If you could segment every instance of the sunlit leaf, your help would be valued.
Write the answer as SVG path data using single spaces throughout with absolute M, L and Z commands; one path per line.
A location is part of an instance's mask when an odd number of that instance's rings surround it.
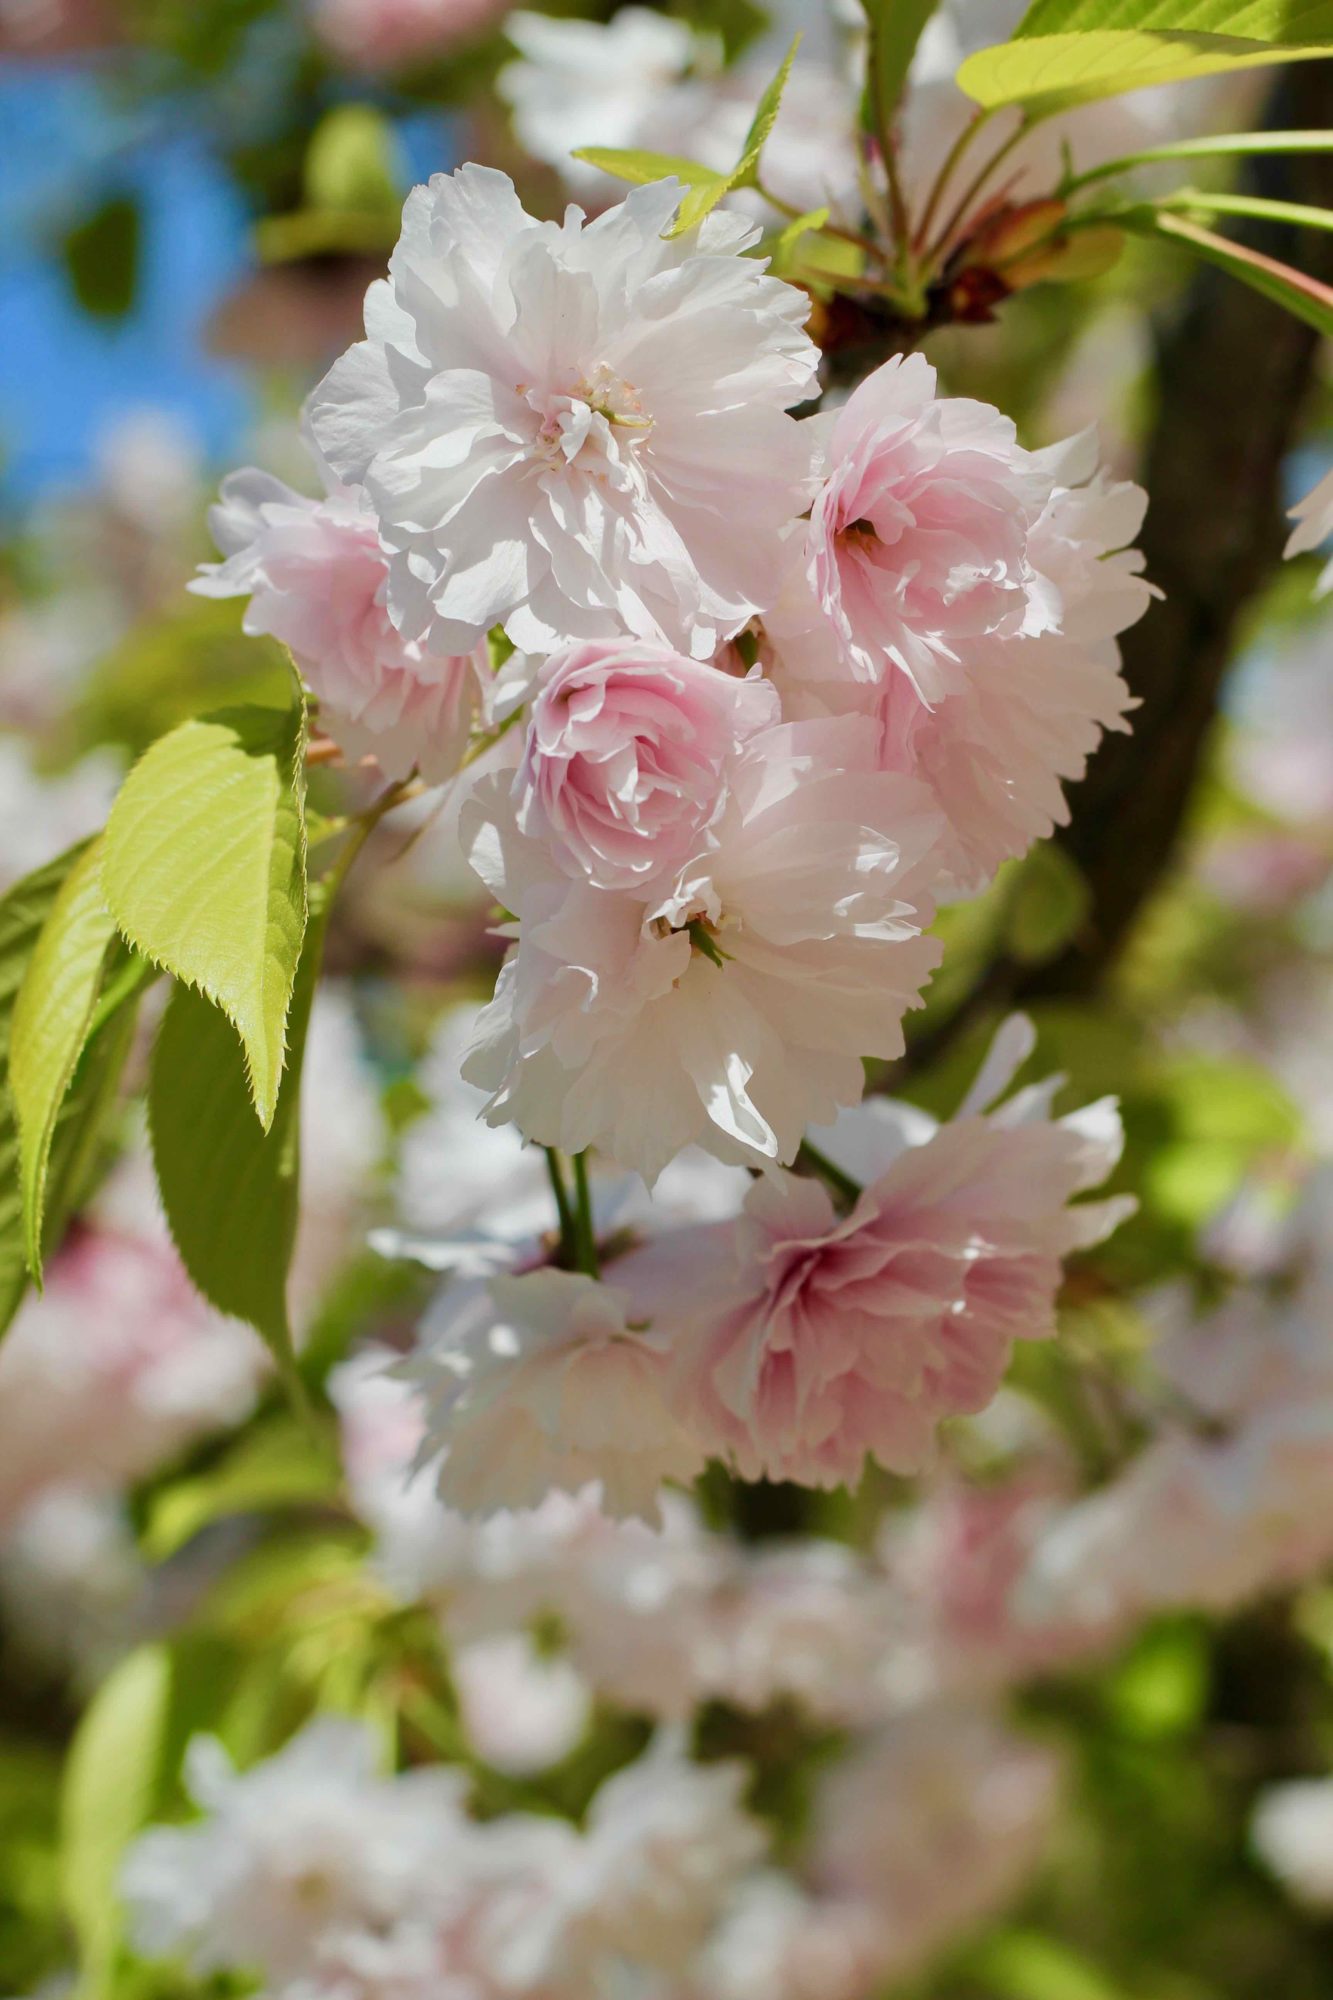
M 273 1119 L 284 1060 L 287 1014 L 306 922 L 303 709 L 296 703 L 284 710 L 242 708 L 184 724 L 150 748 L 131 771 L 114 805 L 105 835 L 101 883 L 117 927 L 138 952 L 211 1000 L 233 1024 L 242 1044 L 256 1113 L 266 1128 Z
M 1273 63 L 1306 59 L 1333 52 L 1333 0 L 1185 0 L 1036 0 L 1011 42 L 976 52 L 960 67 L 958 83 L 975 101 L 988 108 L 1017 103 L 1042 112 L 1141 88 Z

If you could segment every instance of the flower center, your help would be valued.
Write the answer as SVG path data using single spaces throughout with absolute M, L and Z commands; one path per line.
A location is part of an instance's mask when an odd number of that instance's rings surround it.
M 519 384 L 519 392 L 540 419 L 535 439 L 536 459 L 544 470 L 561 470 L 574 467 L 622 492 L 638 490 L 644 477 L 636 458 L 652 432 L 653 420 L 644 410 L 636 390 L 601 363 L 592 372 L 565 389 L 532 389 Z

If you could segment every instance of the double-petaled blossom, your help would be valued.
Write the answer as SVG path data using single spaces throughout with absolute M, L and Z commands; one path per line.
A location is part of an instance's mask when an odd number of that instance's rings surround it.
M 388 607 L 401 632 L 441 652 L 468 652 L 499 622 L 520 649 L 543 654 L 573 639 L 631 633 L 706 658 L 778 592 L 781 530 L 806 505 L 810 442 L 786 410 L 810 394 L 817 354 L 802 328 L 809 300 L 743 254 L 760 232 L 739 218 L 716 212 L 692 235 L 664 237 L 683 192 L 675 181 L 642 186 L 590 223 L 572 207 L 561 224 L 534 221 L 503 174 L 471 165 L 412 191 L 388 279 L 372 286 L 366 301 L 367 338 L 338 362 L 311 399 L 314 435 L 341 477 L 365 485 L 390 557 Z
M 1031 560 L 1030 537 L 1050 494 L 1050 479 L 1019 443 L 1012 422 L 985 404 L 937 395 L 935 371 L 918 354 L 885 363 L 858 386 L 828 427 L 820 483 L 801 550 L 810 599 L 818 618 L 810 648 L 831 655 L 826 672 L 874 684 L 896 669 L 906 675 L 922 699 L 931 703 L 963 683 L 966 653 L 980 640 L 1052 629 L 1055 608 L 1048 587 Z
M 327 490 L 319 500 L 297 493 L 270 474 L 251 468 L 229 475 L 208 520 L 223 562 L 205 566 L 189 588 L 204 596 L 250 598 L 243 618 L 246 633 L 272 636 L 286 645 L 319 704 L 320 723 L 349 756 L 373 755 L 389 776 L 403 776 L 416 765 L 433 782 L 453 775 L 466 749 L 486 665 L 484 655 L 435 653 L 395 629 L 386 606 L 388 564 L 365 493 L 338 484 L 315 454 Z
M 911 774 L 931 789 L 943 817 L 940 878 L 951 891 L 973 891 L 1068 816 L 1062 784 L 1080 777 L 1104 730 L 1124 727 L 1131 700 L 1121 675 L 1117 635 L 1141 616 L 1152 594 L 1131 543 L 1142 521 L 1145 494 L 1101 471 L 1091 433 L 1039 453 L 1022 452 L 1006 419 L 980 405 L 936 396 L 934 370 L 915 357 L 885 365 L 857 389 L 832 429 L 826 456 L 827 482 L 806 529 L 791 536 L 792 564 L 783 598 L 767 621 L 773 668 L 791 713 L 859 711 L 874 719 L 884 767 Z
M 875 769 L 874 744 L 857 717 L 773 725 L 739 744 L 718 809 L 695 853 L 664 892 L 607 894 L 556 869 L 544 844 L 522 835 L 503 782 L 477 792 L 471 817 L 472 863 L 517 922 L 517 938 L 463 1074 L 490 1093 L 488 1119 L 514 1122 L 529 1139 L 575 1151 L 594 1145 L 651 1181 L 692 1141 L 741 1164 L 792 1160 L 809 1123 L 828 1121 L 863 1094 L 862 1056 L 895 1057 L 903 1048 L 901 1021 L 939 957 L 936 945 L 922 935 L 933 914 L 930 895 L 937 824 L 927 797 L 912 781 Z
M 724 775 L 742 742 L 779 718 L 778 697 L 771 684 L 758 679 L 737 680 L 706 664 L 646 643 L 604 641 L 579 644 L 552 657 L 541 670 L 530 709 L 525 751 L 514 789 L 518 831 L 541 844 L 563 873 L 594 888 L 647 892 L 654 883 L 668 882 L 696 853 L 724 800 Z
M 940 1421 L 984 1409 L 996 1394 L 1016 1340 L 1050 1336 L 1064 1255 L 1103 1238 L 1127 1212 L 1123 1200 L 1070 1206 L 1075 1197 L 1103 1181 L 1120 1154 L 1122 1129 L 1110 1100 L 1054 1121 L 1049 1117 L 1053 1085 L 1026 1088 L 989 1114 L 984 1109 L 1032 1043 L 1020 1019 L 1000 1041 L 968 1105 L 946 1126 L 883 1100 L 872 1100 L 815 1137 L 842 1171 L 866 1183 L 851 1212 L 841 1216 L 819 1182 L 775 1175 L 755 1184 L 736 1235 L 732 1270 L 719 1281 L 714 1272 L 672 1344 L 678 1408 L 710 1453 L 731 1461 L 744 1474 L 826 1487 L 859 1480 L 867 1454 L 894 1472 L 916 1473 L 932 1461 Z
M 554 1487 L 573 1493 L 598 1480 L 607 1512 L 657 1519 L 657 1493 L 664 1479 L 690 1481 L 702 1466 L 701 1454 L 668 1407 L 665 1392 L 666 1363 L 661 1345 L 630 1325 L 625 1294 L 582 1275 L 548 1269 L 459 1289 L 456 1311 L 443 1314 L 433 1346 L 405 1365 L 424 1393 L 427 1426 L 422 1458 L 444 1454 L 437 1477 L 440 1496 L 464 1514 L 490 1514 L 503 1509 L 534 1506 Z

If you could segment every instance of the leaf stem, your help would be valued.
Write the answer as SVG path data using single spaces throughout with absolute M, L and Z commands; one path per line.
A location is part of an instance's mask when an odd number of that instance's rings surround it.
M 982 109 L 963 127 L 955 139 L 937 175 L 918 224 L 915 241 L 918 249 L 923 248 L 928 239 L 928 234 L 948 185 L 977 134 L 983 129 L 993 114 L 990 110 Z

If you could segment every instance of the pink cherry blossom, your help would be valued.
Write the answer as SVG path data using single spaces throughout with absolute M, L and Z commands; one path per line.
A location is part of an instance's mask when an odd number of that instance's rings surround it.
M 607 894 L 558 873 L 540 844 L 522 837 L 502 786 L 475 795 L 470 831 L 472 864 L 517 921 L 517 946 L 504 968 L 463 1074 L 489 1092 L 488 1122 L 514 1122 L 529 1139 L 575 1151 L 594 1145 L 651 1181 L 692 1141 L 737 1164 L 791 1160 L 809 1123 L 827 1121 L 863 1094 L 862 1056 L 896 1057 L 903 1048 L 901 1021 L 939 955 L 922 933 L 932 918 L 933 848 L 939 830 L 925 795 L 911 781 L 875 770 L 874 736 L 854 717 L 774 726 L 747 740 L 730 774 L 725 802 L 706 839 L 664 895 Z
M 768 663 L 791 714 L 859 712 L 875 719 L 884 767 L 908 773 L 931 789 L 946 824 L 940 859 L 944 887 L 954 893 L 978 891 L 1000 867 L 1069 819 L 1062 785 L 1080 778 L 1105 729 L 1124 729 L 1132 702 L 1120 671 L 1119 634 L 1141 617 L 1153 594 L 1131 543 L 1142 522 L 1146 495 L 1133 483 L 1112 481 L 1098 465 L 1096 438 L 1087 432 L 1047 451 L 1021 455 L 1025 470 L 1008 515 L 998 503 L 987 514 L 985 482 L 956 514 L 959 532 L 992 536 L 992 560 L 976 538 L 971 571 L 964 562 L 936 582 L 935 610 L 924 603 L 928 558 L 914 547 L 890 547 L 860 527 L 817 545 L 807 573 L 797 538 L 784 597 L 766 621 Z M 852 642 L 871 627 L 877 592 L 900 609 L 913 602 L 916 651 L 905 640 L 876 672 L 874 650 Z M 946 458 L 928 474 L 932 500 L 942 509 L 953 505 Z M 966 638 L 952 621 L 972 605 L 979 626 Z M 951 560 L 958 552 L 938 533 L 933 539 Z M 821 596 L 817 577 L 827 571 L 835 581 Z M 850 623 L 847 606 L 860 602 L 864 616 Z M 944 420 L 946 430 L 975 420 L 967 416 Z
M 43 1296 L 27 1299 L 0 1347 L 0 1518 L 14 1514 L 36 1495 L 63 1482 L 89 1492 L 107 1491 L 145 1475 L 192 1439 L 247 1416 L 265 1371 L 264 1349 L 249 1329 L 212 1311 L 190 1285 L 162 1226 L 135 1232 L 97 1222 L 76 1228 L 50 1263 Z
M 825 451 L 824 480 L 810 516 L 807 543 L 808 578 L 817 607 L 829 624 L 843 672 L 858 681 L 879 682 L 894 668 L 905 674 L 925 701 L 935 701 L 958 682 L 965 653 L 981 638 L 1047 630 L 1052 622 L 1048 593 L 1030 558 L 1029 540 L 1050 492 L 1049 477 L 1018 444 L 1013 423 L 982 403 L 937 396 L 935 371 L 918 355 L 889 360 L 860 384 L 833 420 Z
M 373 755 L 390 776 L 404 776 L 415 764 L 431 782 L 454 775 L 466 747 L 486 663 L 480 656 L 432 654 L 394 630 L 385 605 L 387 563 L 365 495 L 327 479 L 328 492 L 318 501 L 297 493 L 269 474 L 251 468 L 230 475 L 223 483 L 220 503 L 210 510 L 210 527 L 224 561 L 204 567 L 189 588 L 212 597 L 249 596 L 243 628 L 252 635 L 268 634 L 286 645 L 319 704 L 319 722 L 349 756 Z
M 731 1461 L 742 1474 L 828 1487 L 858 1481 L 867 1454 L 892 1471 L 915 1474 L 931 1462 L 940 1421 L 985 1408 L 999 1388 L 1015 1340 L 1050 1336 L 1063 1255 L 1106 1235 L 1126 1211 L 1120 1201 L 1070 1207 L 1071 1198 L 1103 1180 L 1120 1153 L 1120 1122 L 1110 1101 L 1052 1123 L 1049 1089 L 1032 1089 L 985 1116 L 970 1107 L 944 1127 L 876 1099 L 816 1138 L 846 1172 L 879 1167 L 849 1214 L 839 1216 L 824 1185 L 777 1174 L 755 1184 L 736 1238 L 734 1274 L 727 1290 L 711 1287 L 674 1342 L 673 1361 L 681 1415 L 713 1454 Z M 997 1054 L 1015 1056 L 1028 1043 L 1011 1032 Z
M 580 1275 L 549 1269 L 460 1289 L 456 1312 L 446 1316 L 434 1346 L 405 1365 L 426 1396 L 425 1458 L 445 1450 L 437 1481 L 441 1498 L 467 1515 L 536 1506 L 554 1486 L 573 1494 L 598 1479 L 608 1513 L 658 1519 L 658 1489 L 667 1478 L 689 1482 L 701 1467 L 700 1453 L 668 1408 L 665 1397 L 665 1361 L 660 1347 L 629 1327 L 625 1294 Z
M 520 832 L 543 843 L 562 872 L 600 889 L 642 889 L 675 873 L 691 858 L 724 801 L 724 774 L 742 740 L 779 719 L 777 691 L 758 679 L 736 680 L 703 663 L 646 643 L 593 641 L 570 648 L 545 662 L 531 707 L 523 761 L 515 782 L 516 819 Z

